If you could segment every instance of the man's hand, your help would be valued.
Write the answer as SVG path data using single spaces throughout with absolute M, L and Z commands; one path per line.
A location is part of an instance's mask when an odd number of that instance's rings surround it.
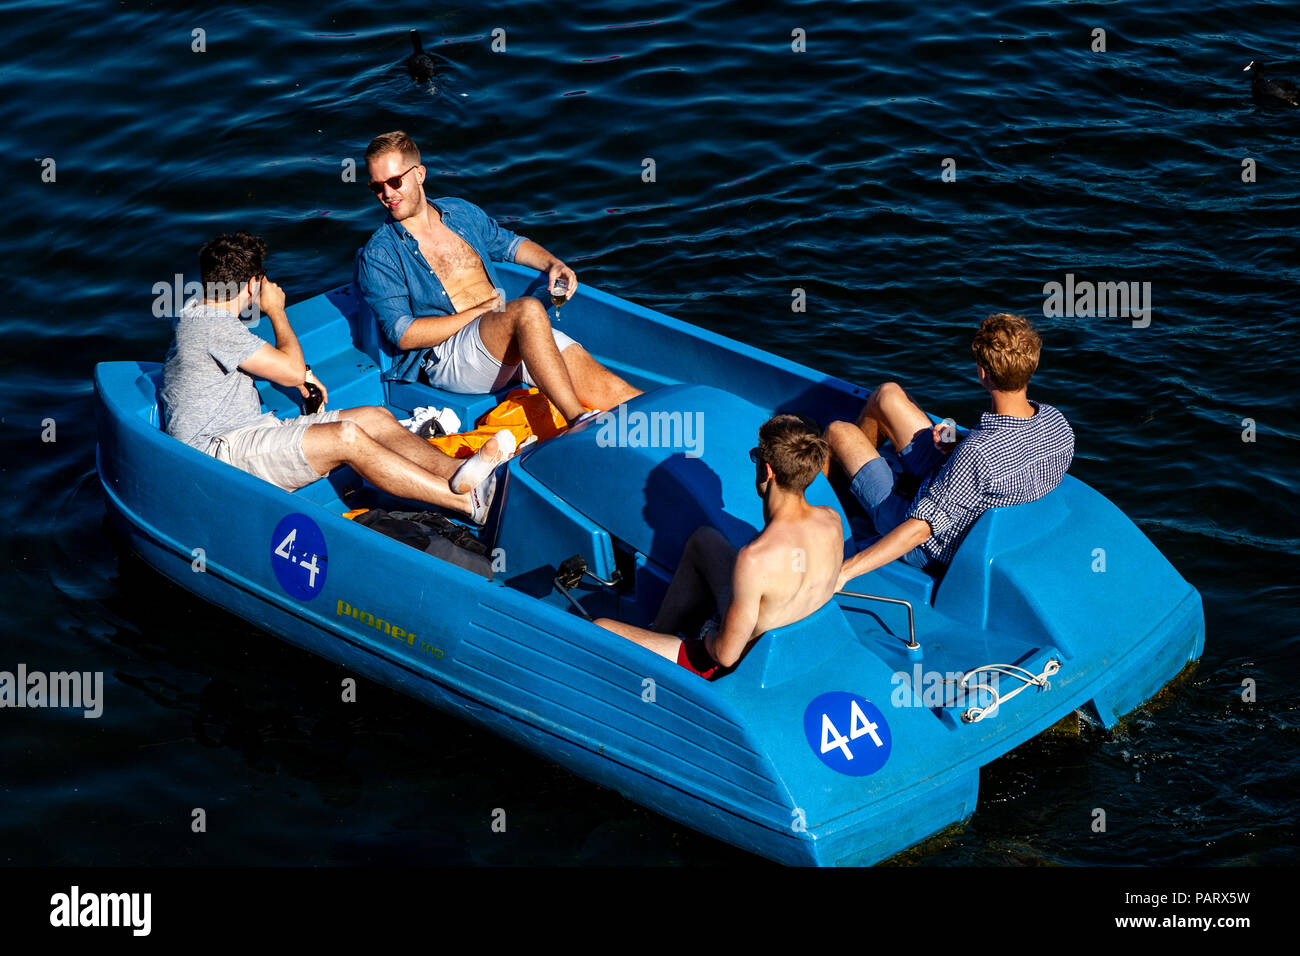
M 572 298 L 577 289 L 577 280 L 574 271 L 561 261 L 556 258 L 548 268 L 548 290 L 554 289 L 561 278 L 567 281 L 566 301 Z
M 525 238 L 515 251 L 514 260 L 518 264 L 547 273 L 547 291 L 553 290 L 561 277 L 567 281 L 566 300 L 575 294 L 577 287 L 576 274 L 560 259 L 535 242 Z
M 956 446 L 958 441 L 955 423 L 949 420 L 945 420 L 933 426 L 932 431 L 932 436 L 935 447 L 944 454 L 950 454 Z
M 321 410 L 328 404 L 328 393 L 326 387 L 319 381 L 311 370 L 307 370 L 305 374 L 305 380 L 304 384 L 298 386 L 300 393 L 304 399 L 309 398 L 309 392 L 306 386 L 307 382 L 313 384 L 320 390 L 322 398 Z
M 262 312 L 268 314 L 274 311 L 283 311 L 285 307 L 285 293 L 280 286 L 264 276 L 261 280 L 261 287 L 259 301 L 259 306 Z
M 474 310 L 482 309 L 486 310 L 499 312 L 504 310 L 506 306 L 506 300 L 503 295 L 498 292 L 494 292 L 492 296 L 484 300 L 473 307 Z

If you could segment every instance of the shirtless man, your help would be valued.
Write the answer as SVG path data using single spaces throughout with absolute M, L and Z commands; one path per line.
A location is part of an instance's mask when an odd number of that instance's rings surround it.
M 319 411 L 282 420 L 263 410 L 254 379 L 261 378 L 307 393 L 307 383 L 315 384 L 328 401 L 326 387 L 313 375 L 286 314 L 284 290 L 266 277 L 262 262 L 266 251 L 264 240 L 243 231 L 214 238 L 201 248 L 199 258 L 205 298 L 188 304 L 179 316 L 164 367 L 161 393 L 166 431 L 188 445 L 292 492 L 346 463 L 374 486 L 396 495 L 450 508 L 483 524 L 496 486 L 492 468 L 511 453 L 495 435 L 468 463 L 452 458 L 401 427 L 386 408 L 370 406 Z M 274 346 L 253 333 L 240 320 L 254 301 L 270 321 L 276 338 Z M 449 482 L 465 480 L 465 493 L 453 493 Z
M 843 556 L 842 519 L 833 508 L 809 505 L 803 493 L 827 461 L 828 447 L 817 425 L 799 415 L 777 415 L 759 429 L 759 445 L 749 453 L 756 466 L 756 491 L 763 500 L 764 530 L 738 553 L 720 532 L 708 526 L 698 530 L 688 540 L 683 557 L 650 630 L 601 618 L 595 622 L 708 679 L 715 679 L 734 667 L 754 641 L 767 631 L 802 620 L 826 604 L 834 594 Z M 699 639 L 683 640 L 677 633 L 691 616 L 715 604 L 721 617 L 705 624 Z
M 500 227 L 477 206 L 459 198 L 427 199 L 423 186 L 426 175 L 417 146 L 405 132 L 395 131 L 376 137 L 364 154 L 372 191 L 388 213 L 387 221 L 372 236 L 358 255 L 356 281 L 388 340 L 401 351 L 384 379 L 403 382 L 421 381 L 453 392 L 483 394 L 494 391 L 519 378 L 540 388 L 570 423 L 584 415 L 584 408 L 609 409 L 641 393 L 605 368 L 569 336 L 551 327 L 545 304 L 531 295 L 505 302 L 491 262 L 512 261 L 548 273 L 547 290 L 566 282 L 568 298 L 578 288 L 575 272 L 541 246 Z

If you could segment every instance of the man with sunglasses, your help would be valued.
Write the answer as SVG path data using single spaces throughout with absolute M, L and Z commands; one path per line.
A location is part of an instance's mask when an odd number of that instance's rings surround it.
M 282 420 L 264 410 L 253 379 L 262 378 L 307 394 L 307 382 L 317 386 L 326 402 L 329 393 L 311 372 L 286 314 L 284 291 L 265 276 L 263 264 L 266 248 L 264 240 L 243 231 L 214 238 L 202 247 L 199 257 L 204 299 L 188 303 L 178 316 L 163 372 L 162 397 L 165 431 L 193 447 L 292 492 L 346 463 L 373 485 L 392 494 L 441 506 L 467 515 L 479 524 L 484 523 L 496 485 L 490 468 L 513 452 L 494 436 L 468 463 L 452 458 L 403 428 L 386 408 L 372 406 L 320 411 Z M 255 307 L 270 320 L 275 336 L 274 346 L 253 333 L 239 319 Z M 475 486 L 458 495 L 451 487 L 472 470 L 476 474 Z
M 539 245 L 502 228 L 478 206 L 459 198 L 428 199 L 424 190 L 426 171 L 415 143 L 401 130 L 375 137 L 365 153 L 370 188 L 389 216 L 357 255 L 356 283 L 389 342 L 400 351 L 384 379 L 402 382 L 419 381 L 457 393 L 490 393 L 518 379 L 538 387 L 571 423 L 584 414 L 584 408 L 609 409 L 640 393 L 601 365 L 567 334 L 552 328 L 544 303 L 531 295 L 504 302 L 492 265 L 493 261 L 512 261 L 547 273 L 546 291 L 564 286 L 570 298 L 578 286 L 574 270 Z
M 835 591 L 844 551 L 841 517 L 833 508 L 810 505 L 804 492 L 825 466 L 830 451 L 817 424 L 802 416 L 783 414 L 766 421 L 759 430 L 759 445 L 749 453 L 756 467 L 755 489 L 763 501 L 764 529 L 738 552 L 720 531 L 710 526 L 699 528 L 687 541 L 682 557 L 653 623 L 647 629 L 604 618 L 594 623 L 637 643 L 709 680 L 730 672 L 753 642 L 767 631 L 803 620 L 830 601 Z M 697 638 L 683 638 L 681 634 L 692 634 L 714 607 L 719 613 L 706 621 Z

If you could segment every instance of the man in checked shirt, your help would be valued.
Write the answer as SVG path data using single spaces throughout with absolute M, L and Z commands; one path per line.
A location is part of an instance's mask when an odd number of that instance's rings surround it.
M 986 509 L 1034 501 L 1052 491 L 1060 482 L 1073 457 L 1074 433 L 1057 408 L 1027 398 L 1027 386 L 1039 363 L 1041 336 L 1023 316 L 999 313 L 983 320 L 972 344 L 979 382 L 990 395 L 992 407 L 958 444 L 951 441 L 951 424 L 934 424 L 897 383 L 887 382 L 875 390 L 855 423 L 833 421 L 826 432 L 832 458 L 851 478 L 851 490 L 866 510 L 881 538 L 843 562 L 838 587 L 896 558 L 941 577 L 966 532 Z M 898 476 L 876 449 L 887 439 L 898 452 L 903 471 L 921 482 L 914 496 L 898 487 Z

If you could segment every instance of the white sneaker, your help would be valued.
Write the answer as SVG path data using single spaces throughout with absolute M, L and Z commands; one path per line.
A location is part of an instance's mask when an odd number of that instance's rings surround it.
M 487 453 L 486 445 L 463 464 L 454 474 L 449 484 L 453 493 L 463 494 L 482 483 L 497 466 L 511 458 L 517 450 L 515 436 L 507 428 L 495 433 L 497 448 L 496 454 Z
M 485 524 L 495 496 L 497 485 L 497 479 L 495 474 L 490 474 L 487 479 L 469 491 L 472 505 L 471 521 L 481 526 Z

